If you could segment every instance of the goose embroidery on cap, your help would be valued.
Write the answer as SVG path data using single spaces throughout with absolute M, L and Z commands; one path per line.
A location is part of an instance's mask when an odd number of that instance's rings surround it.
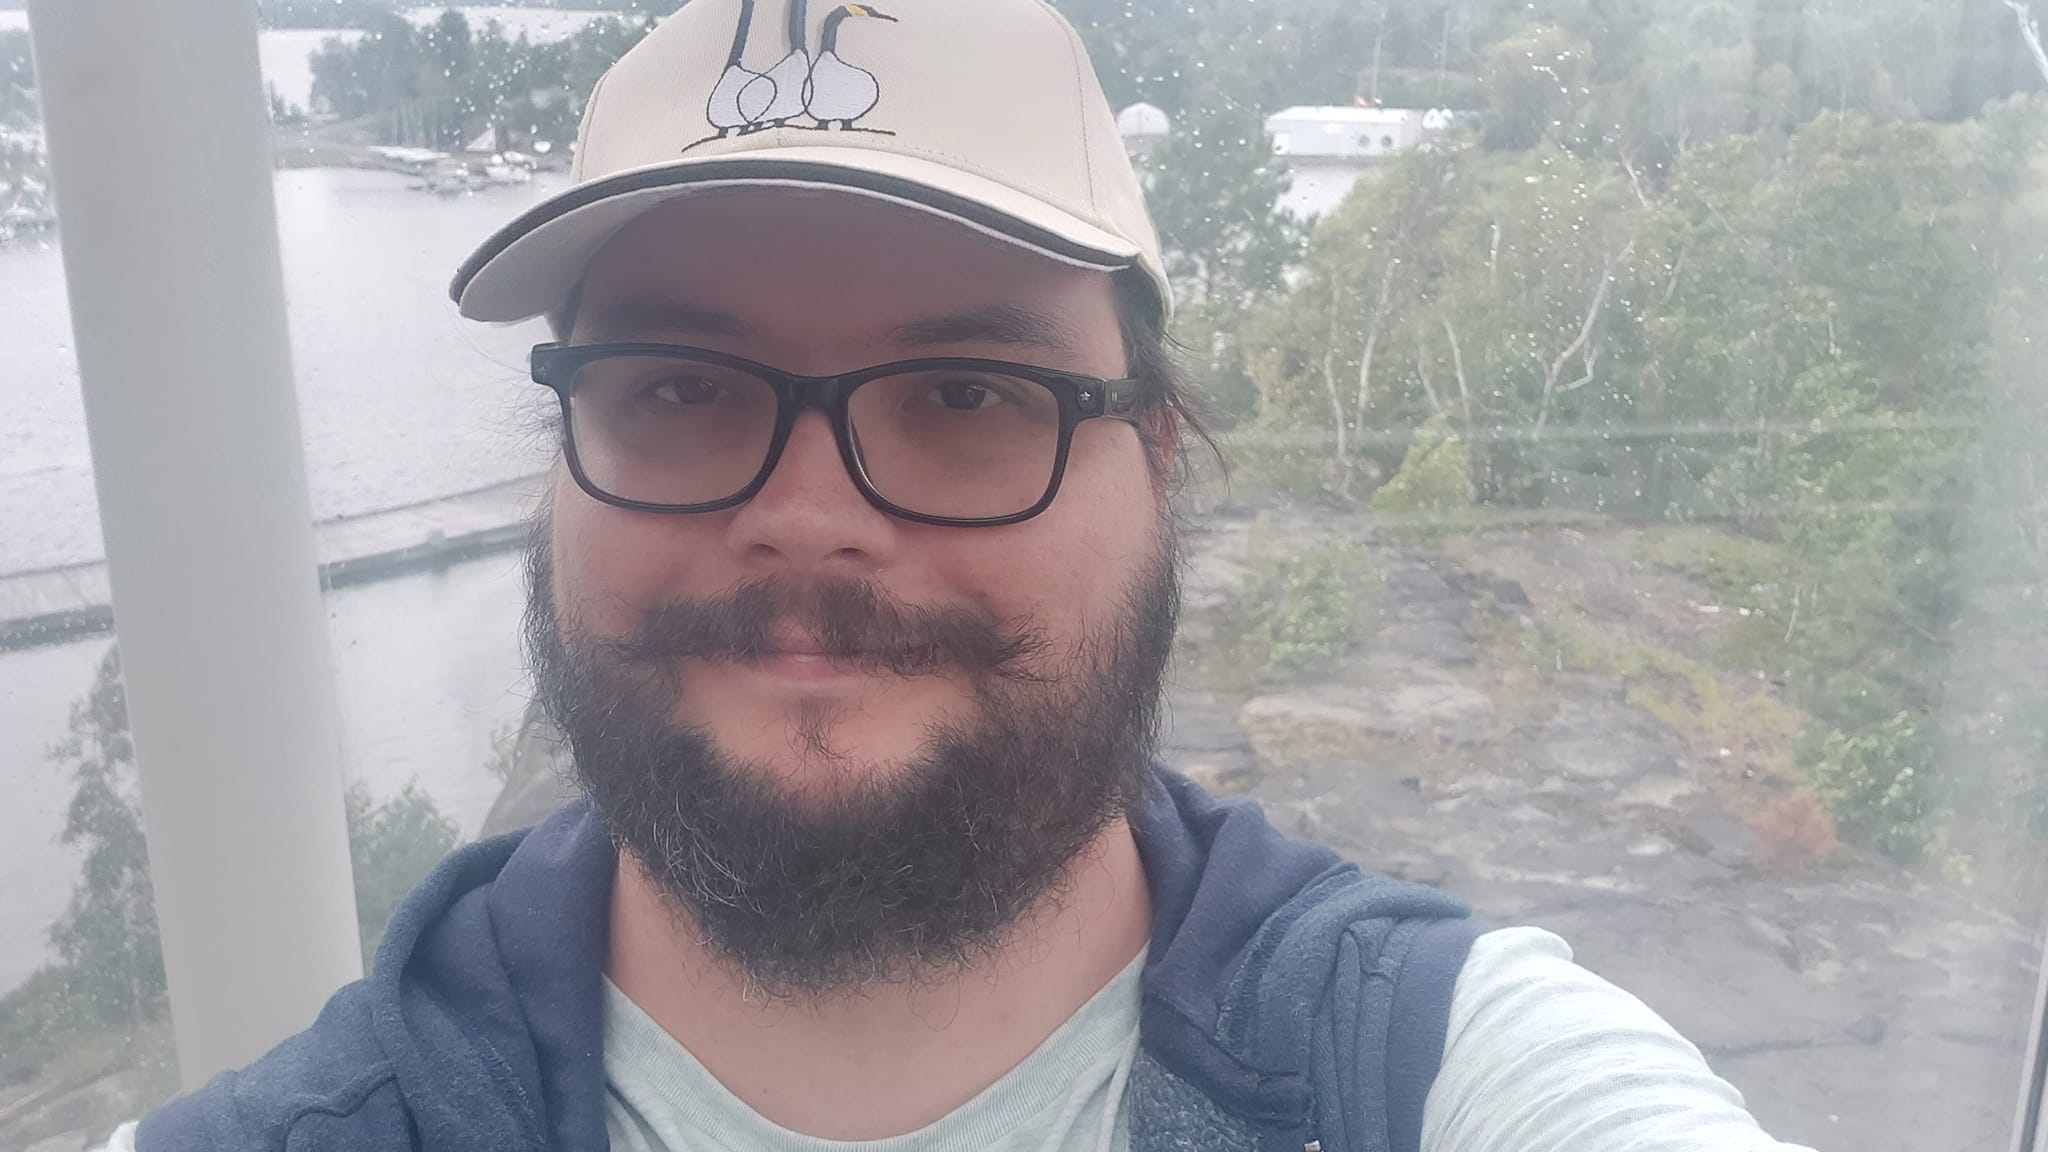
M 752 71 L 742 62 L 754 15 L 755 0 L 740 0 L 739 17 L 724 67 L 709 96 L 705 116 L 716 132 L 684 147 L 683 152 L 713 140 L 777 128 L 829 131 L 861 131 L 891 134 L 888 130 L 855 126 L 881 99 L 877 76 L 839 56 L 839 29 L 848 18 L 867 18 L 894 23 L 896 19 L 867 4 L 847 3 L 834 8 L 824 20 L 817 57 L 814 61 L 806 49 L 807 0 L 790 0 L 787 26 L 788 50 L 767 72 Z
M 764 74 L 748 70 L 742 63 L 743 50 L 754 12 L 754 0 L 741 0 L 740 15 L 725 67 L 710 94 L 706 110 L 707 121 L 719 131 L 709 140 L 725 137 L 736 129 L 743 133 L 764 116 L 774 94 L 772 81 L 766 90 L 757 87 L 756 82 L 768 79 Z

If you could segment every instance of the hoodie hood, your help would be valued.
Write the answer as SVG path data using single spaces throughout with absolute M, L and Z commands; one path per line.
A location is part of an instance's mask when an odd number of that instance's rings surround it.
M 616 853 L 591 802 L 579 798 L 533 828 L 460 848 L 405 899 L 388 926 L 368 978 L 339 992 L 315 1024 L 256 1063 L 146 1116 L 138 1132 L 138 1149 L 283 1147 L 307 1116 L 345 1114 L 381 1094 L 416 1131 L 420 1147 L 481 1150 L 606 1149 L 601 992 Z M 1143 1047 L 1148 1056 L 1230 1112 L 1250 1122 L 1307 1123 L 1313 1103 L 1303 1019 L 1338 961 L 1338 932 L 1304 930 L 1320 917 L 1358 912 L 1330 908 L 1333 889 L 1369 888 L 1373 916 L 1462 916 L 1449 900 L 1421 886 L 1371 882 L 1327 848 L 1283 837 L 1250 802 L 1215 800 L 1182 776 L 1161 770 L 1130 820 L 1154 904 L 1152 937 L 1141 979 Z M 1304 1004 L 1274 1028 L 1261 1004 Z

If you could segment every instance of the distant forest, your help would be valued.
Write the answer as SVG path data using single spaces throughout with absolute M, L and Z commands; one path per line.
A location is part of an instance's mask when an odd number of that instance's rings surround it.
M 267 28 L 347 28 L 366 29 L 371 27 L 378 17 L 400 8 L 434 6 L 392 3 L 387 0 L 257 0 L 259 24 Z M 477 8 L 504 7 L 555 8 L 568 10 L 616 12 L 637 15 L 665 16 L 680 6 L 682 0 L 514 0 L 466 0 L 462 7 Z M 0 9 L 22 6 L 26 0 L 0 0 Z

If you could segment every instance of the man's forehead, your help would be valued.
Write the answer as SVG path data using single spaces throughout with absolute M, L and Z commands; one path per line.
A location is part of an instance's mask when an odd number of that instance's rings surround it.
M 1052 310 L 1011 302 L 994 302 L 911 316 L 888 325 L 876 336 L 881 344 L 911 350 L 961 345 L 985 345 L 1070 356 L 1077 354 L 1081 341 L 1067 320 Z M 576 322 L 574 338 L 578 343 L 711 337 L 748 344 L 767 342 L 775 334 L 718 305 L 665 294 L 632 294 L 594 303 Z

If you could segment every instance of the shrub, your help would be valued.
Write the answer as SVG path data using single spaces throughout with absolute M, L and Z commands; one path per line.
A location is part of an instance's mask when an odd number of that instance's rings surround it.
M 459 842 L 457 827 L 437 809 L 430 797 L 410 782 L 400 793 L 379 805 L 362 784 L 353 784 L 345 795 L 359 926 L 365 969 L 370 967 L 385 927 L 403 897 Z
M 1370 498 L 1374 511 L 1381 517 L 1411 519 L 1427 526 L 1462 520 L 1475 505 L 1476 496 L 1472 480 L 1472 463 L 1469 445 L 1449 432 L 1442 417 L 1434 417 L 1417 429 L 1399 468 Z
M 1323 665 L 1349 652 L 1359 631 L 1359 623 L 1372 601 L 1379 574 L 1363 548 L 1353 543 L 1339 543 L 1275 557 L 1259 566 L 1240 591 L 1246 614 L 1252 621 L 1251 639 L 1261 650 L 1267 675 L 1288 676 Z
M 1902 711 L 1881 724 L 1855 735 L 1834 729 L 1822 737 L 1808 760 L 1808 773 L 1816 793 L 1844 833 L 1904 863 L 1919 863 L 1938 834 L 1930 744 L 1913 714 Z
M 1838 847 L 1835 825 L 1831 816 L 1811 790 L 1802 788 L 1776 798 L 1746 821 L 1769 862 L 1780 867 L 1796 866 L 1823 859 Z

